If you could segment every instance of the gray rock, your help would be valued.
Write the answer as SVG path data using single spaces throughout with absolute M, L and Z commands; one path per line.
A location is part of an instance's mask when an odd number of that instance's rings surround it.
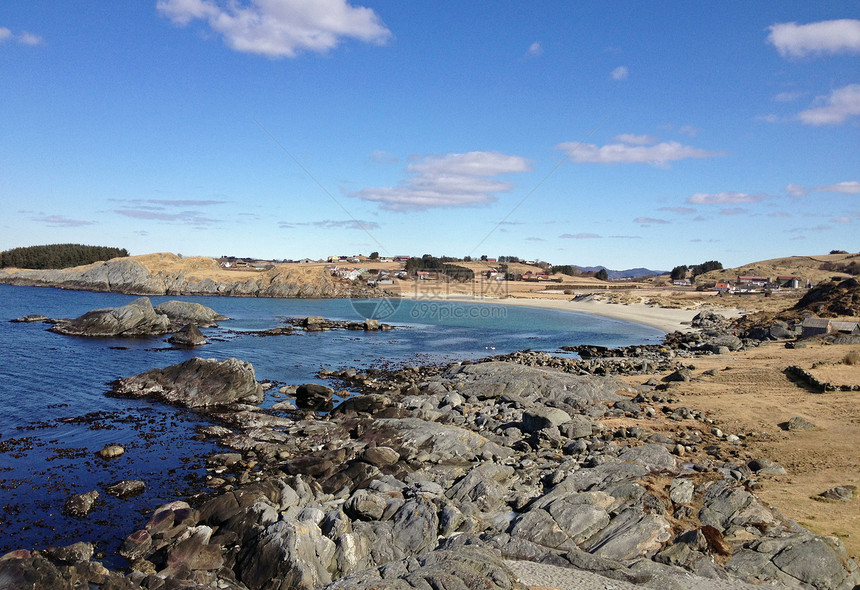
M 269 589 L 281 589 L 312 590 L 331 582 L 336 548 L 335 543 L 323 535 L 319 527 L 312 523 L 280 520 L 269 526 L 242 551 L 236 567 L 239 579 L 252 590 Z
M 784 429 L 789 431 L 811 429 L 817 427 L 813 423 L 799 416 L 794 416 L 789 420 L 785 423 L 781 425 Z
M 705 345 L 714 351 L 721 347 L 725 347 L 732 351 L 736 351 L 743 347 L 743 343 L 741 339 L 734 335 L 730 334 L 724 334 L 711 338 Z
M 435 547 L 438 535 L 439 521 L 435 505 L 426 500 L 420 498 L 408 501 L 397 511 L 392 520 L 392 533 L 399 547 L 408 554 L 416 555 L 430 550 Z
M 205 328 L 212 327 L 217 327 L 217 321 L 228 320 L 227 316 L 222 315 L 210 308 L 198 303 L 171 300 L 159 304 L 154 308 L 157 313 L 164 314 L 172 321 L 180 325 L 195 324 L 199 327 Z
M 105 487 L 106 494 L 122 499 L 138 495 L 147 489 L 145 482 L 138 480 L 121 480 Z
M 838 589 L 849 576 L 844 566 L 844 556 L 834 551 L 832 547 L 819 538 L 812 538 L 801 543 L 787 547 L 773 557 L 772 561 L 775 566 L 788 575 L 818 589 Z
M 156 313 L 148 297 L 141 297 L 126 305 L 121 307 L 93 310 L 77 318 L 60 320 L 50 328 L 51 331 L 67 335 L 94 337 L 142 337 L 162 335 L 171 331 L 171 324 L 167 316 Z
M 257 404 L 263 400 L 262 386 L 256 382 L 253 366 L 249 363 L 232 358 L 221 361 L 214 359 L 193 358 L 182 363 L 161 369 L 154 369 L 135 376 L 121 379 L 113 383 L 114 394 L 136 397 L 155 397 L 168 403 L 193 408 L 224 405 L 239 402 Z
M 566 437 L 572 439 L 579 439 L 592 436 L 594 430 L 592 422 L 587 416 L 577 414 L 571 417 L 569 421 L 559 426 L 559 431 Z
M 304 384 L 298 386 L 296 390 L 296 404 L 299 408 L 303 409 L 327 411 L 332 409 L 334 391 L 332 388 L 319 384 Z
M 445 371 L 441 377 L 442 382 L 451 385 L 464 394 L 474 395 L 481 399 L 489 399 L 498 398 L 504 395 L 512 395 L 532 399 L 555 400 L 562 401 L 568 398 L 583 401 L 616 401 L 623 399 L 616 393 L 621 390 L 629 390 L 627 384 L 620 379 L 612 377 L 599 377 L 588 375 L 572 375 L 554 370 L 527 366 L 514 363 L 493 361 L 488 362 L 454 366 Z
M 400 454 L 395 450 L 389 447 L 379 446 L 381 447 L 373 446 L 365 449 L 361 456 L 362 460 L 378 467 L 383 467 L 396 464 L 400 458 Z
M 194 323 L 189 323 L 182 327 L 181 329 L 168 339 L 168 342 L 177 346 L 192 347 L 201 346 L 207 344 L 208 342 L 202 333 Z
M 650 443 L 645 445 L 628 449 L 619 454 L 618 459 L 623 462 L 634 463 L 645 467 L 652 472 L 666 471 L 673 472 L 677 471 L 678 467 L 678 460 L 664 446 L 654 443 Z
M 116 457 L 124 454 L 125 450 L 121 445 L 115 444 L 107 444 L 97 453 L 100 457 L 108 459 Z
M 391 563 L 346 577 L 326 586 L 324 590 L 393 590 L 428 589 L 463 590 L 473 589 L 492 590 L 526 590 L 496 552 L 483 548 L 469 546 L 455 549 L 437 551 L 417 557 Z
M 788 472 L 783 467 L 776 464 L 768 458 L 761 458 L 759 459 L 755 459 L 748 462 L 748 466 L 754 473 L 761 474 L 784 475 Z
M 543 407 L 538 406 L 529 408 L 523 412 L 522 427 L 523 432 L 532 433 L 548 428 L 555 427 L 571 420 L 569 413 L 557 408 Z
M 691 480 L 683 478 L 674 478 L 670 485 L 670 499 L 677 504 L 688 504 L 692 501 L 695 488 L 694 484 Z
M 668 382 L 689 382 L 692 378 L 692 371 L 686 368 L 681 368 L 666 376 L 661 381 Z
M 363 520 L 381 520 L 387 504 L 387 498 L 381 494 L 363 489 L 355 492 L 345 503 L 343 507 L 345 514 L 354 519 Z
M 95 502 L 100 493 L 94 490 L 83 494 L 77 494 L 72 496 L 67 499 L 64 505 L 64 511 L 68 514 L 78 517 L 83 517 L 89 514 L 92 509 Z
M 819 497 L 827 500 L 842 501 L 849 501 L 853 499 L 857 489 L 857 487 L 853 485 L 848 485 L 844 486 L 838 486 L 827 490 L 818 495 Z

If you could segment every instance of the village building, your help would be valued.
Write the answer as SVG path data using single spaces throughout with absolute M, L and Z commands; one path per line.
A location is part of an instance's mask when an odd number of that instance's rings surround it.
M 731 292 L 735 289 L 730 282 L 726 281 L 724 282 L 717 282 L 713 288 L 713 290 L 720 292 Z
M 860 335 L 860 322 L 856 321 L 850 321 L 831 320 L 831 332 L 836 333 L 854 335 Z
M 802 338 L 812 337 L 831 333 L 832 328 L 831 324 L 832 320 L 825 318 L 819 318 L 812 317 L 804 319 L 802 323 Z
M 775 281 L 777 285 L 781 288 L 785 288 L 796 289 L 800 288 L 802 281 L 802 277 L 796 276 L 778 276 Z
M 752 276 L 738 276 L 738 280 L 737 282 L 739 286 L 758 287 L 763 287 L 770 283 L 770 279 L 768 277 Z

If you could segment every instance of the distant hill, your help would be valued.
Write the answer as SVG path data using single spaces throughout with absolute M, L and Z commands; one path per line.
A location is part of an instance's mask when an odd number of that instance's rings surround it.
M 606 269 L 609 279 L 621 279 L 636 278 L 650 276 L 657 276 L 669 274 L 669 271 L 659 270 L 653 270 L 645 268 L 636 268 L 624 270 L 612 270 L 602 266 L 590 266 L 586 267 L 575 265 L 571 265 L 584 272 L 596 272 L 602 269 Z
M 799 276 L 804 284 L 807 280 L 814 284 L 830 280 L 834 277 L 846 278 L 852 275 L 847 272 L 842 272 L 843 268 L 857 268 L 851 263 L 860 263 L 860 253 L 844 253 L 807 256 L 794 256 L 749 263 L 742 266 L 712 271 L 696 277 L 696 284 L 702 284 L 724 280 L 736 281 L 738 276 L 758 276 L 770 278 L 781 276 Z

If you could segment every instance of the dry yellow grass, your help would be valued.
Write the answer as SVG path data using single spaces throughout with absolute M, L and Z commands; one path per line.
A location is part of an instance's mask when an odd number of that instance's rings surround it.
M 737 461 L 763 457 L 770 458 L 786 468 L 788 475 L 758 477 L 762 487 L 755 493 L 787 517 L 819 534 L 839 536 L 852 556 L 860 556 L 860 499 L 844 502 L 821 502 L 818 495 L 828 489 L 842 485 L 860 485 L 860 394 L 853 392 L 814 393 L 786 376 L 785 369 L 791 365 L 797 365 L 841 384 L 860 384 L 860 367 L 843 365 L 842 360 L 847 353 L 846 346 L 814 344 L 802 349 L 787 349 L 777 342 L 746 351 L 695 359 L 695 373 L 700 379 L 672 387 L 671 395 L 682 399 L 677 404 L 705 411 L 724 432 L 747 435 L 742 444 L 729 447 L 738 453 Z M 784 431 L 778 426 L 799 415 L 817 426 L 809 430 Z M 703 372 L 710 369 L 718 369 L 716 376 L 703 376 Z M 644 379 L 630 377 L 630 383 L 641 383 Z

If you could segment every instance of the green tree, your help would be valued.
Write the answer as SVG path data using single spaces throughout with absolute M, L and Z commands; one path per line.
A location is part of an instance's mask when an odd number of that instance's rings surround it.
M 673 281 L 686 279 L 688 268 L 686 265 L 680 265 L 673 268 L 670 276 Z
M 376 260 L 379 258 L 379 254 L 376 250 L 369 255 L 369 259 L 372 260 Z
M 608 273 L 606 269 L 605 268 L 601 268 L 600 270 L 595 273 L 595 277 L 599 280 L 606 281 L 608 281 Z

